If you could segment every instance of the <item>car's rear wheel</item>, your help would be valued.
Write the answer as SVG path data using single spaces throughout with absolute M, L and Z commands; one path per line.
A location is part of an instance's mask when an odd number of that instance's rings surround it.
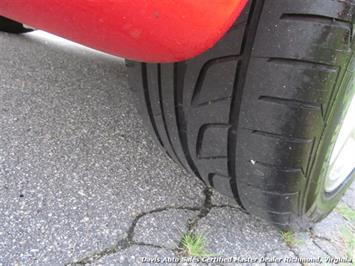
M 142 110 L 154 134 L 171 158 L 222 193 L 234 197 L 241 206 L 251 213 L 266 219 L 281 227 L 304 226 L 320 220 L 332 210 L 354 178 L 354 160 L 350 161 L 347 172 L 335 182 L 331 181 L 330 173 L 336 169 L 329 166 L 334 145 L 337 139 L 345 116 L 354 110 L 346 108 L 346 102 L 350 102 L 354 94 L 353 27 L 355 7 L 351 1 L 323 0 L 254 0 L 249 3 L 245 10 L 222 40 L 205 53 L 188 61 L 171 64 L 152 64 L 127 62 L 131 87 L 142 95 Z M 350 120 L 350 126 L 354 127 L 355 120 Z
M 34 30 L 26 27 L 22 24 L 4 17 L 0 16 L 0 31 L 17 34 L 29 32 L 33 31 Z

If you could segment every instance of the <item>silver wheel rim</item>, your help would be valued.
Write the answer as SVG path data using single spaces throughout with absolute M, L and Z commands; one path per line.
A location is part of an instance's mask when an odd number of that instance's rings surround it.
M 325 181 L 325 191 L 329 193 L 333 192 L 339 188 L 344 182 L 352 173 L 355 167 L 355 97 L 353 97 L 342 124 L 338 135 L 336 140 L 335 145 L 331 154 L 327 173 Z

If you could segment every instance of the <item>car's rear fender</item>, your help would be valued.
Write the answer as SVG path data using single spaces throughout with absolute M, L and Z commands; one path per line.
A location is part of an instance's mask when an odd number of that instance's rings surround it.
M 148 62 L 170 62 L 184 60 L 195 56 L 203 52 L 215 44 L 228 29 L 246 4 L 247 0 L 74 0 L 0 0 L 0 15 L 4 16 L 39 29 L 47 31 L 99 50 L 130 59 Z

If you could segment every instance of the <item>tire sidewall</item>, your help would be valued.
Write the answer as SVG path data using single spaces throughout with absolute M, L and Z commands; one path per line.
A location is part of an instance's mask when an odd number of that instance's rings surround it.
M 325 182 L 328 170 L 329 161 L 344 119 L 352 99 L 355 95 L 355 73 L 347 72 L 345 76 L 343 84 L 340 88 L 334 102 L 333 107 L 328 119 L 326 128 L 319 144 L 319 148 L 315 160 L 314 165 L 307 188 L 305 197 L 304 208 L 306 214 L 313 222 L 317 222 L 325 217 L 333 210 L 355 178 L 355 174 L 350 174 L 344 181 L 335 191 L 328 193 L 325 190 Z M 351 61 L 355 61 L 353 56 Z

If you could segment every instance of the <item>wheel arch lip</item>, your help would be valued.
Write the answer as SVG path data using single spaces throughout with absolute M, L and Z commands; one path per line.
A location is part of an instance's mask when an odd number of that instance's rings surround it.
M 45 0 L 0 0 L 0 15 L 10 18 L 33 27 L 38 28 L 107 53 L 138 61 L 163 63 L 181 61 L 191 58 L 205 51 L 214 45 L 224 34 L 240 14 L 248 0 L 147 0 L 143 1 L 137 0 L 53 0 L 49 1 Z

